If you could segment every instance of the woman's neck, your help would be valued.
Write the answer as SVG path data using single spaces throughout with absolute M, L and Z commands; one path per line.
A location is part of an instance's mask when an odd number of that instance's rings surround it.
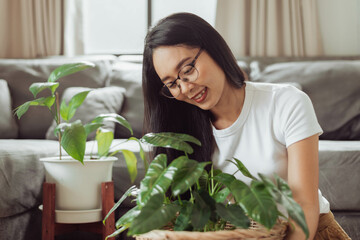
M 224 129 L 232 125 L 236 121 L 240 114 L 242 110 L 244 102 L 245 96 L 245 84 L 239 89 L 228 86 L 223 93 L 221 98 L 216 106 L 210 110 L 213 115 L 212 125 L 217 129 Z

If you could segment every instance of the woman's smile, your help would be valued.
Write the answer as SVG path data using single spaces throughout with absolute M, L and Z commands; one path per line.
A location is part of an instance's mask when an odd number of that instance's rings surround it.
M 208 90 L 208 88 L 206 87 L 197 94 L 193 97 L 190 99 L 192 99 L 198 103 L 199 103 L 203 102 L 206 98 Z

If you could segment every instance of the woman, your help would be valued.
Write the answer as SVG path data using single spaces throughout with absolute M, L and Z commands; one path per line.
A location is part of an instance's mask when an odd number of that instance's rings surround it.
M 263 173 L 271 177 L 275 173 L 287 180 L 292 190 L 294 198 L 303 208 L 310 231 L 310 238 L 323 239 L 320 235 L 328 234 L 330 227 L 324 230 L 322 226 L 325 218 L 332 221 L 331 226 L 336 226 L 340 239 L 347 239 L 345 234 L 332 217 L 327 200 L 323 197 L 318 189 L 318 137 L 322 132 L 317 120 L 310 100 L 306 94 L 291 86 L 260 83 L 247 82 L 231 51 L 221 36 L 207 22 L 193 14 L 179 13 L 163 19 L 149 32 L 145 40 L 143 67 L 143 87 L 145 102 L 145 127 L 147 132 L 175 132 L 191 134 L 202 142 L 202 147 L 195 147 L 192 158 L 202 162 L 212 160 L 214 166 L 230 174 L 234 173 L 234 166 L 225 160 L 235 157 L 242 161 L 252 174 Z M 289 233 L 288 239 L 304 239 L 304 235 L 298 226 Z M 174 150 L 157 148 L 155 154 L 165 152 L 170 160 L 176 158 L 178 153 Z M 244 181 L 249 181 L 239 174 L 234 176 Z

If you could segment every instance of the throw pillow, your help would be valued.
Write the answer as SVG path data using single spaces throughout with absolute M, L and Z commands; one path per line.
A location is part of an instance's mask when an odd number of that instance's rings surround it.
M 70 121 L 81 120 L 83 124 L 88 123 L 100 114 L 111 113 L 119 113 L 124 100 L 124 96 L 125 88 L 117 87 L 113 87 L 107 87 L 95 89 L 80 87 L 71 87 L 66 89 L 62 97 L 61 101 L 65 100 L 67 104 L 73 96 L 83 91 L 91 90 L 87 96 L 83 103 L 77 110 L 74 116 Z M 54 135 L 54 131 L 56 124 L 54 121 L 49 128 L 46 134 L 46 139 L 55 140 L 58 138 Z M 106 128 L 110 129 L 114 131 L 114 123 L 106 123 Z M 88 140 L 93 140 L 95 136 L 95 132 L 88 135 Z
M 132 127 L 133 128 L 134 136 L 139 137 L 143 135 L 144 104 L 142 89 L 142 64 L 138 63 L 134 63 L 120 61 L 113 65 L 113 76 L 110 83 L 111 86 L 117 86 L 126 88 L 125 97 L 125 102 L 120 114 L 127 120 L 128 120 Z M 121 138 L 126 138 L 130 137 L 129 131 L 125 128 L 119 125 L 116 125 L 116 137 Z
M 7 82 L 4 80 L 0 80 L 0 107 L 1 105 L 0 112 L 0 138 L 3 139 L 17 138 L 18 136 L 18 127 L 15 121 L 14 116 L 12 112 L 12 107 L 10 93 Z

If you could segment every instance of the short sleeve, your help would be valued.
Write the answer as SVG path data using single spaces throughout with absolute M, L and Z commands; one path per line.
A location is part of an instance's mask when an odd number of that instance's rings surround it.
M 316 134 L 321 135 L 323 132 L 319 124 L 311 101 L 309 97 L 303 92 L 291 86 L 287 86 L 278 89 L 275 96 L 274 119 L 275 128 L 277 131 L 278 136 L 284 143 L 288 147 L 295 142 L 299 141 Z

